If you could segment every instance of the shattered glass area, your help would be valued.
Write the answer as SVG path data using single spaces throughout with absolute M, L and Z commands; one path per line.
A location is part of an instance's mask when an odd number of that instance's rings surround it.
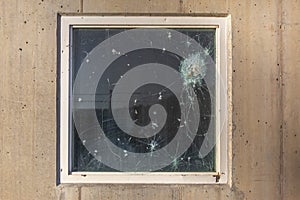
M 206 74 L 207 68 L 206 57 L 210 56 L 209 54 L 209 50 L 205 48 L 204 53 L 198 53 L 190 56 L 182 61 L 180 65 L 180 73 L 181 73 L 184 80 L 184 84 L 187 85 L 192 84 L 193 86 L 197 84 L 197 83 L 201 85 L 202 83 L 202 81 Z
M 208 29 L 200 28 L 164 29 L 160 34 L 154 31 L 159 37 L 160 48 L 154 45 L 158 40 L 141 31 L 138 35 L 146 36 L 141 39 L 141 48 L 125 51 L 114 43 L 118 34 L 124 34 L 133 41 L 136 37 L 134 31 L 132 37 L 129 33 L 134 29 L 106 28 L 73 29 L 72 54 L 72 87 L 70 115 L 72 152 L 72 171 L 83 171 L 106 172 L 126 171 L 141 172 L 145 171 L 162 172 L 212 172 L 216 170 L 215 147 L 210 148 L 208 153 L 203 154 L 200 149 L 215 142 L 215 84 L 216 78 L 215 53 L 215 29 Z M 107 66 L 103 66 L 101 59 L 105 59 L 108 54 L 113 58 Z M 96 88 L 91 92 L 84 89 L 85 85 L 89 88 L 89 84 Z M 174 76 L 174 82 L 168 82 L 168 76 Z M 204 142 L 209 133 L 211 141 Z M 87 73 L 82 77 L 79 81 L 80 73 Z M 163 72 L 159 69 L 163 67 L 168 67 Z M 153 81 L 147 81 L 149 77 L 153 77 Z M 96 71 L 103 67 L 101 73 Z M 81 68 L 90 68 L 85 71 Z M 146 47 L 143 43 L 148 43 Z M 174 50 L 170 50 L 170 45 Z M 104 51 L 100 54 L 94 54 Z

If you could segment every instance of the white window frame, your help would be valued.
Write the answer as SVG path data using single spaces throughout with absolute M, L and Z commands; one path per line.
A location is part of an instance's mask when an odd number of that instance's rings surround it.
M 112 184 L 116 183 L 145 184 L 225 184 L 230 183 L 231 153 L 231 103 L 231 83 L 231 29 L 230 16 L 214 17 L 184 16 L 89 16 L 61 16 L 60 21 L 60 70 L 59 74 L 60 80 L 60 104 L 59 111 L 60 121 L 59 134 L 60 138 L 59 161 L 59 169 L 60 173 L 59 180 L 60 183 L 101 183 Z M 70 39 L 72 27 L 80 28 L 93 27 L 113 27 L 183 27 L 191 27 L 216 28 L 216 58 L 217 72 L 223 80 L 223 86 L 226 91 L 226 99 L 221 99 L 217 94 L 216 101 L 216 112 L 218 112 L 216 119 L 216 131 L 220 132 L 216 140 L 216 172 L 178 172 L 174 173 L 170 172 L 99 172 L 71 172 L 71 157 L 70 132 L 69 119 L 70 115 L 69 108 L 69 92 L 71 87 L 69 83 L 70 73 Z M 216 93 L 219 94 L 221 81 L 217 78 Z M 221 130 L 220 120 L 221 116 L 224 120 L 226 127 Z

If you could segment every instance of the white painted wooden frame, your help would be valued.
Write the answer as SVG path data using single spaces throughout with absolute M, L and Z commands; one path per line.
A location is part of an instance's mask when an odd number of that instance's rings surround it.
M 231 184 L 231 91 L 231 23 L 230 16 L 217 17 L 179 16 L 76 16 L 61 16 L 60 25 L 60 72 L 60 103 L 59 114 L 60 118 L 59 131 L 60 140 L 59 159 L 60 183 L 105 183 L 109 184 L 114 183 L 122 184 L 126 183 L 143 184 Z M 71 170 L 70 119 L 69 103 L 70 101 L 70 62 L 71 58 L 70 49 L 70 39 L 72 28 L 89 27 L 97 28 L 98 27 L 150 27 L 154 28 L 169 27 L 183 28 L 186 27 L 209 28 L 216 28 L 216 70 L 220 76 L 216 82 L 216 129 L 219 133 L 216 139 L 216 172 L 139 172 L 72 172 Z M 226 92 L 225 99 L 221 99 L 220 94 L 221 83 Z M 220 124 L 221 118 L 225 120 L 224 127 Z

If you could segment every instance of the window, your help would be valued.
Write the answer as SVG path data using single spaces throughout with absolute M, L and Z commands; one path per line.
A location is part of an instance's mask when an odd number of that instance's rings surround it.
M 228 110 L 227 79 L 229 22 L 228 17 L 186 17 L 90 16 L 61 16 L 60 67 L 60 178 L 62 183 L 190 183 L 194 184 L 209 183 L 226 183 L 228 178 Z

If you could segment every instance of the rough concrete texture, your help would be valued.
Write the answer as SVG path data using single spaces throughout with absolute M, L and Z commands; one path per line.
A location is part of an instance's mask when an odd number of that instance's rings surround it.
M 300 94 L 297 89 L 300 81 L 300 36 L 299 38 L 300 28 L 299 18 L 300 16 L 300 2 L 294 0 L 290 1 L 286 1 L 283 3 L 282 18 L 282 23 L 281 60 L 282 80 L 283 116 L 283 156 L 282 181 L 283 199 L 300 199 L 300 191 L 299 187 L 300 183 L 300 176 L 299 172 L 300 168 L 300 138 L 299 129 L 300 115 L 299 111 L 300 105 Z
M 0 41 L 1 46 L 0 57 L 0 136 L 0 200 L 37 199 L 81 200 L 108 199 L 192 199 L 279 200 L 297 200 L 300 196 L 300 176 L 298 172 L 300 167 L 300 136 L 298 132 L 300 116 L 300 94 L 297 90 L 300 78 L 300 41 L 299 36 L 300 0 L 259 0 L 255 1 L 221 0 L 216 1 L 178 0 L 161 1 L 155 0 L 62 0 L 54 1 L 12 0 L 8 1 L 0 0 Z M 58 12 L 71 13 L 174 13 L 178 14 L 189 13 L 203 13 L 207 14 L 228 13 L 232 15 L 233 55 L 233 122 L 234 126 L 233 139 L 233 169 L 232 174 L 233 186 L 201 185 L 203 186 L 164 185 L 56 185 L 56 85 L 57 63 L 57 16 Z

